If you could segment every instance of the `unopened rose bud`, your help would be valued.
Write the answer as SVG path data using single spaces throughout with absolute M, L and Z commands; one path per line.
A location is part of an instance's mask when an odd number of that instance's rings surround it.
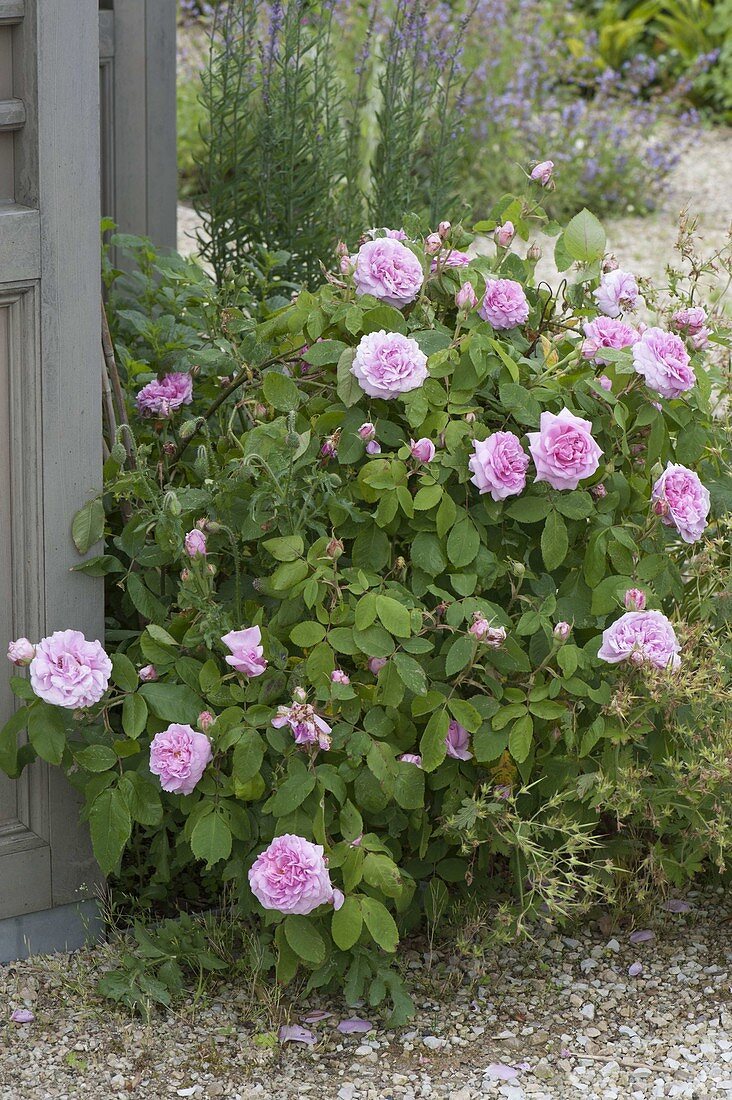
M 612 391 L 612 381 L 608 376 L 603 374 L 598 377 L 598 382 L 602 388 L 604 390 L 608 392 Z
M 341 274 L 346 276 L 351 274 L 355 268 L 355 257 L 346 255 L 341 258 L 339 266 Z
M 293 698 L 296 702 L 301 703 L 305 703 L 307 700 L 307 693 L 305 689 L 301 687 L 296 687 L 293 692 Z
M 7 654 L 8 661 L 19 667 L 23 667 L 29 665 L 35 656 L 35 646 L 26 638 L 22 637 L 14 641 L 11 641 L 8 647 Z
M 190 579 L 191 575 L 190 570 L 185 567 L 181 572 L 181 581 L 186 584 Z
M 455 295 L 455 301 L 456 307 L 460 310 L 468 311 L 474 308 L 477 303 L 477 297 L 474 289 L 470 283 L 465 281 Z
M 149 664 L 140 668 L 139 673 L 138 673 L 140 681 L 144 683 L 157 681 L 158 677 L 158 672 L 154 665 Z
M 515 227 L 510 220 L 501 225 L 497 225 L 494 231 L 494 238 L 497 244 L 501 247 L 508 247 L 512 241 L 515 235 Z
M 653 510 L 655 514 L 662 517 L 667 515 L 669 511 L 669 505 L 665 499 L 658 499 L 653 505 Z
M 631 588 L 626 591 L 624 598 L 624 604 L 627 611 L 643 611 L 646 606 L 646 595 L 642 590 L 635 588 Z
M 538 262 L 542 255 L 542 251 L 538 244 L 532 243 L 527 252 L 526 257 L 529 261 Z
M 530 173 L 530 177 L 533 181 L 537 182 L 546 187 L 552 179 L 554 167 L 554 163 L 550 159 L 536 164 Z
M 205 534 L 199 528 L 195 528 L 186 534 L 184 541 L 184 546 L 186 554 L 192 559 L 201 558 L 205 558 L 207 553 L 207 542 Z
M 256 403 L 253 411 L 256 419 L 262 419 L 267 416 L 268 412 L 267 408 L 264 404 L 260 403 Z
M 429 254 L 434 254 L 440 251 L 442 247 L 442 240 L 438 233 L 432 233 L 425 239 L 425 251 Z
M 451 225 L 450 221 L 444 220 L 439 223 L 438 230 L 439 236 L 444 239 L 449 233 L 451 229 Z
M 340 258 L 342 258 L 349 255 L 349 250 L 347 245 L 344 241 L 339 241 L 336 247 L 336 255 Z
M 374 424 L 370 422 L 364 422 L 358 430 L 358 434 L 362 440 L 366 441 L 373 440 L 376 434 L 376 430 Z
M 441 619 L 445 614 L 449 606 L 449 605 L 446 601 L 442 601 L 434 608 L 434 615 L 435 619 Z
M 468 412 L 465 417 L 466 423 L 471 424 L 476 423 L 476 414 L 472 412 Z
M 333 560 L 336 560 L 341 557 L 344 551 L 344 543 L 336 537 L 332 537 L 326 547 L 326 555 Z
M 553 632 L 555 638 L 562 642 L 567 640 L 571 633 L 571 625 L 565 621 L 560 621 L 555 626 Z
M 368 660 L 368 668 L 373 675 L 377 675 L 382 668 L 388 663 L 386 658 L 373 657 Z
M 631 662 L 637 666 L 641 666 L 644 662 L 645 658 L 643 653 L 639 650 L 634 650 L 630 655 Z
M 213 715 L 208 711 L 203 711 L 199 714 L 198 721 L 199 729 L 205 733 L 209 730 L 214 723 L 215 719 Z
M 361 833 L 349 843 L 351 847 L 360 847 L 362 843 L 363 837 L 363 833 Z
M 591 487 L 590 490 L 591 494 L 598 500 L 604 499 L 607 495 L 607 491 L 605 487 L 601 482 L 596 485 Z
M 212 563 L 207 563 L 205 571 L 209 576 L 215 576 L 216 572 L 216 566 Z
M 331 674 L 331 681 L 346 686 L 350 684 L 350 678 L 345 672 L 339 669 L 335 669 Z
M 416 441 L 410 439 L 410 453 L 413 458 L 420 462 L 427 464 L 431 462 L 435 457 L 436 449 L 433 443 L 428 438 L 424 437 Z

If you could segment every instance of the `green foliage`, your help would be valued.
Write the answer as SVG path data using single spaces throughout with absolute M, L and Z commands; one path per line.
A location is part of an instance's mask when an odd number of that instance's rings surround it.
M 611 391 L 597 385 L 597 369 L 582 354 L 581 324 L 593 316 L 605 238 L 597 219 L 582 211 L 557 238 L 567 275 L 559 295 L 532 284 L 533 263 L 503 249 L 453 269 L 424 255 L 425 226 L 407 216 L 408 243 L 427 274 L 421 296 L 401 312 L 330 281 L 269 316 L 237 282 L 216 291 L 196 266 L 161 260 L 139 241 L 140 272 L 111 279 L 117 351 L 129 388 L 131 455 L 110 453 L 105 470 L 106 552 L 94 561 L 108 580 L 107 645 L 115 650 L 111 687 L 99 705 L 79 714 L 41 703 L 21 676 L 11 682 L 23 705 L 0 733 L 0 766 L 15 776 L 37 756 L 62 767 L 82 794 L 98 863 L 151 909 L 170 896 L 203 900 L 229 884 L 239 917 L 257 927 L 281 985 L 302 977 L 306 989 L 337 986 L 349 1002 L 390 1003 L 393 1022 L 408 1016 L 410 1004 L 393 961 L 401 936 L 436 921 L 448 897 L 511 895 L 514 925 L 523 926 L 546 907 L 557 922 L 577 915 L 629 873 L 676 884 L 728 859 L 732 830 L 723 809 L 732 794 L 729 668 L 721 644 L 729 629 L 729 478 L 723 420 L 711 417 L 711 397 L 722 380 L 713 361 L 694 351 L 695 387 L 660 409 L 624 351 L 607 356 Z M 471 484 L 468 463 L 476 440 L 507 429 L 523 440 L 544 413 L 565 407 L 588 420 L 604 455 L 597 471 L 570 492 L 530 479 L 521 494 L 497 502 Z M 341 910 L 325 904 L 306 916 L 263 911 L 251 893 L 246 872 L 273 837 L 291 832 L 324 846 L 332 882 L 346 897 Z M 682 673 L 598 661 L 601 634 L 620 614 L 630 585 L 672 618 L 682 645 Z M 429 376 L 422 386 L 387 402 L 367 397 L 348 369 L 362 335 L 383 328 L 408 333 L 426 350 Z M 708 538 L 690 548 L 652 511 L 650 488 L 667 461 L 691 462 L 715 498 Z M 191 794 L 166 793 L 149 768 L 150 741 L 173 721 L 206 730 L 214 757 Z M 179 978 L 172 947 L 136 931 L 137 955 L 105 980 L 104 992 L 131 1005 L 166 1000 Z M 531 310 L 526 325 L 505 331 L 455 307 L 455 291 L 468 279 L 479 293 L 492 274 L 521 281 Z M 196 364 L 194 403 L 165 420 L 142 420 L 133 410 L 132 391 L 159 372 Z M 227 662 L 222 635 L 255 624 L 261 631 L 268 667 L 257 677 L 238 676 Z M 273 725 L 279 710 L 304 697 L 331 729 L 321 745 L 297 745 L 288 726 Z M 488 215 L 485 232 L 512 210 L 519 235 L 545 217 L 532 201 L 505 196 Z M 702 265 L 693 260 L 691 285 L 672 272 L 673 305 L 696 301 Z M 464 727 L 472 756 L 465 761 L 447 752 L 451 721 Z M 74 523 L 81 548 L 99 532 L 98 508 Z M 469 629 L 478 614 L 506 633 L 489 645 Z M 429 464 L 411 457 L 410 439 L 432 439 L 437 453 Z M 207 537 L 207 557 L 188 557 L 184 539 L 195 528 Z M 373 422 L 382 453 L 368 453 L 358 428 Z M 455 225 L 444 248 L 466 250 L 473 238 Z M 723 323 L 715 319 L 712 339 L 720 349 L 730 345 Z M 153 664 L 158 678 L 139 683 L 138 669 Z M 210 965 L 186 947 L 186 967 Z M 558 622 L 571 624 L 569 638 L 554 632 Z M 421 753 L 421 768 L 401 757 Z

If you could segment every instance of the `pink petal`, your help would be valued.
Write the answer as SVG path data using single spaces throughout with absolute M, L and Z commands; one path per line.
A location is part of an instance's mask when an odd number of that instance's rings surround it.
M 669 899 L 663 904 L 663 908 L 667 910 L 668 912 L 677 914 L 690 912 L 692 907 L 689 903 L 681 899 Z
M 332 902 L 334 910 L 337 911 L 343 906 L 345 899 L 345 894 L 339 889 L 334 887 L 332 898 Z
M 651 930 L 646 929 L 644 930 L 637 930 L 630 934 L 629 938 L 629 942 L 634 945 L 650 941 L 655 939 L 655 933 Z
M 493 1080 L 502 1080 L 507 1081 L 515 1079 L 519 1076 L 519 1071 L 513 1067 L 504 1064 L 498 1063 L 496 1064 L 490 1064 L 484 1071 L 484 1075 Z
M 342 1021 L 337 1025 L 337 1030 L 344 1034 L 356 1034 L 369 1032 L 374 1027 L 369 1021 L 359 1018 L 353 1018 Z
M 321 1011 L 315 1010 L 302 1017 L 302 1022 L 309 1024 L 317 1023 L 332 1017 L 333 1013 L 325 1011 Z
M 629 977 L 634 978 L 638 976 L 642 973 L 643 968 L 641 962 L 635 962 L 628 967 L 628 973 Z
M 27 1009 L 16 1009 L 11 1014 L 10 1018 L 13 1023 L 24 1024 L 32 1022 L 35 1018 L 33 1012 Z
M 278 1032 L 278 1037 L 282 1043 L 289 1041 L 303 1043 L 309 1045 L 314 1045 L 317 1041 L 315 1035 L 309 1030 L 299 1025 L 283 1025 Z

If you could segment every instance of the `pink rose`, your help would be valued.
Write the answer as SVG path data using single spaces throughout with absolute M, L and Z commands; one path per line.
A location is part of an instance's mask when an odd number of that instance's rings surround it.
M 701 537 L 706 525 L 710 507 L 710 494 L 695 472 L 681 465 L 668 462 L 666 468 L 654 485 L 652 491 L 652 502 L 666 506 L 659 510 L 664 524 L 675 527 L 683 540 L 688 543 L 693 543 Z
M 458 310 L 464 311 L 468 311 L 474 308 L 477 303 L 477 297 L 474 289 L 469 282 L 464 282 L 458 291 L 455 296 L 455 303 Z
M 605 364 L 610 361 L 601 354 L 603 348 L 620 349 L 631 347 L 639 338 L 639 333 L 631 326 L 612 317 L 599 316 L 594 320 L 584 324 L 585 339 L 582 345 L 582 354 L 584 358 L 594 361 L 599 364 Z
M 675 311 L 672 316 L 672 324 L 675 330 L 690 337 L 696 337 L 705 331 L 705 327 L 707 322 L 707 315 L 705 309 L 700 306 L 683 308 Z
M 296 700 L 289 706 L 279 706 L 276 717 L 272 719 L 271 725 L 276 728 L 290 727 L 296 744 L 301 745 L 316 744 L 323 750 L 329 749 L 331 744 L 331 727 L 316 712 L 312 705 L 301 701 Z
M 675 670 L 680 666 L 679 652 L 680 648 L 671 623 L 660 611 L 628 611 L 603 632 L 602 645 L 597 655 L 600 659 L 610 663 L 618 663 L 629 659 L 633 663 L 648 662 L 660 669 L 670 667 Z
M 461 760 L 467 760 L 472 759 L 472 754 L 469 750 L 469 732 L 455 720 L 451 720 L 445 740 L 447 756 Z
M 694 387 L 696 381 L 687 351 L 680 337 L 656 327 L 650 327 L 645 330 L 640 339 L 633 347 L 633 361 L 636 372 L 644 377 L 647 385 L 665 398 L 672 399 Z
M 494 238 L 497 244 L 504 248 L 509 246 L 515 235 L 515 227 L 510 220 L 501 225 L 497 225 L 494 230 Z
M 193 730 L 191 726 L 183 724 L 172 724 L 166 729 L 156 734 L 151 743 L 149 767 L 151 772 L 159 777 L 162 789 L 168 792 L 187 795 L 192 792 L 200 780 L 213 755 L 209 739 L 202 733 Z
M 398 240 L 388 237 L 369 241 L 362 245 L 357 254 L 353 276 L 357 295 L 371 295 L 383 302 L 399 309 L 415 300 L 419 294 L 424 280 L 422 266 L 414 253 Z
M 367 441 L 373 440 L 375 438 L 376 432 L 374 424 L 370 422 L 365 422 L 358 430 L 358 434 L 362 440 Z
M 632 588 L 625 591 L 624 604 L 627 611 L 643 611 L 646 606 L 646 594 L 641 590 L 636 588 Z
M 207 551 L 207 542 L 205 534 L 199 528 L 195 528 L 186 534 L 184 542 L 185 553 L 191 558 L 206 557 Z
M 554 161 L 548 160 L 537 163 L 530 173 L 530 177 L 533 181 L 538 182 L 543 186 L 547 186 L 552 179 L 554 166 Z
M 472 258 L 466 253 L 453 249 L 446 255 L 439 259 L 434 259 L 431 264 L 431 271 L 433 272 L 439 268 L 455 268 L 467 266 L 471 261 Z
M 398 761 L 414 765 L 421 768 L 422 766 L 422 758 L 420 754 L 404 753 L 398 757 Z
M 525 452 L 517 436 L 510 432 L 495 432 L 485 440 L 474 442 L 474 452 L 471 456 L 468 464 L 473 475 L 470 480 L 476 485 L 481 494 L 490 493 L 495 502 L 523 492 L 526 482 L 526 473 L 529 463 L 529 457 Z
M 181 407 L 192 403 L 193 387 L 191 376 L 186 372 L 173 372 L 165 375 L 161 381 L 157 379 L 150 382 L 139 391 L 136 398 L 137 408 L 141 415 L 166 418 Z
M 331 681 L 346 686 L 350 684 L 350 678 L 345 672 L 339 669 L 335 669 L 331 674 Z
M 284 834 L 275 838 L 254 862 L 248 873 L 249 883 L 253 894 L 264 908 L 285 914 L 308 915 L 323 904 L 332 904 L 334 891 L 331 882 L 323 847 L 294 834 Z
M 424 437 L 416 441 L 410 439 L 410 453 L 413 458 L 422 463 L 427 464 L 431 462 L 435 457 L 436 449 L 433 443 L 428 438 Z
M 139 677 L 141 682 L 154 682 L 159 678 L 157 670 L 154 665 L 149 664 L 139 669 Z
M 387 662 L 387 658 L 372 657 L 368 661 L 368 667 L 372 674 L 377 675 L 382 668 L 386 666 Z
M 106 691 L 112 670 L 112 663 L 99 641 L 87 641 L 81 632 L 73 630 L 56 631 L 39 643 L 30 665 L 30 682 L 35 694 L 47 703 L 71 709 L 87 707 L 99 702 Z
M 7 658 L 15 665 L 21 667 L 29 665 L 35 656 L 36 649 L 28 639 L 22 637 L 9 643 L 7 654 Z
M 242 675 L 252 678 L 259 676 L 266 670 L 268 662 L 263 655 L 263 648 L 261 644 L 261 632 L 259 626 L 256 626 L 237 631 L 231 631 L 220 639 L 230 650 L 232 655 L 225 657 L 226 662 Z
M 541 415 L 539 432 L 528 433 L 530 451 L 537 470 L 536 482 L 545 481 L 557 490 L 575 490 L 581 480 L 593 475 L 599 467 L 599 459 L 603 453 L 592 436 L 592 423 L 578 417 L 565 408 L 558 414 L 544 411 Z
M 599 287 L 595 290 L 593 295 L 600 310 L 609 317 L 616 318 L 624 311 L 632 311 L 637 307 L 640 295 L 636 279 L 632 274 L 618 269 L 614 269 L 602 275 Z
M 510 329 L 524 323 L 528 318 L 530 309 L 522 286 L 514 280 L 491 278 L 486 280 L 486 291 L 478 313 L 482 319 L 489 322 L 495 330 Z
M 437 233 L 432 233 L 427 236 L 425 240 L 425 252 L 428 254 L 435 254 L 441 250 L 443 242 L 441 236 Z
M 372 397 L 391 399 L 422 386 L 428 377 L 427 358 L 415 340 L 400 334 L 380 330 L 363 336 L 357 347 L 351 370 L 365 393 Z

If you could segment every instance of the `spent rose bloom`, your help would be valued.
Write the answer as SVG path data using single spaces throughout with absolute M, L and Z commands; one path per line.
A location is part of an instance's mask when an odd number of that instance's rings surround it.
M 207 542 L 205 534 L 199 528 L 195 528 L 186 534 L 184 541 L 184 546 L 186 554 L 191 558 L 206 557 L 207 551 Z
M 602 355 L 602 349 L 621 349 L 631 347 L 639 338 L 639 334 L 635 328 L 615 318 L 600 316 L 595 319 L 584 324 L 585 339 L 582 345 L 582 354 L 584 358 L 594 361 L 599 364 L 606 364 L 610 361 Z
M 407 753 L 399 755 L 398 760 L 402 762 L 414 765 L 418 767 L 422 767 L 422 758 L 420 754 Z
M 507 637 L 507 632 L 504 626 L 493 627 L 489 625 L 482 638 L 483 643 L 490 648 L 497 649 L 501 648 L 505 642 Z
M 537 474 L 535 481 L 546 481 L 557 490 L 575 490 L 581 480 L 593 475 L 599 467 L 599 459 L 603 453 L 592 436 L 592 424 L 563 408 L 558 415 L 547 411 L 541 414 L 539 432 L 528 433 L 530 451 L 536 467 Z
M 358 434 L 362 440 L 367 441 L 373 440 L 376 434 L 376 430 L 374 424 L 370 422 L 365 422 L 358 430 Z
M 554 162 L 550 160 L 546 160 L 536 164 L 530 173 L 530 177 L 533 181 L 541 183 L 542 186 L 547 186 L 552 179 L 554 167 Z
M 350 679 L 346 672 L 339 669 L 336 669 L 331 672 L 331 681 L 334 683 L 338 683 L 346 686 L 350 684 Z
M 615 318 L 625 311 L 632 311 L 637 307 L 640 295 L 636 279 L 631 273 L 618 269 L 614 269 L 602 275 L 599 286 L 593 293 L 599 309 L 609 317 Z
M 468 311 L 474 308 L 477 303 L 477 297 L 474 289 L 470 283 L 465 281 L 455 295 L 455 303 L 458 310 Z
M 473 475 L 470 480 L 478 489 L 481 494 L 489 493 L 496 502 L 522 492 L 526 483 L 526 473 L 529 463 L 529 457 L 525 452 L 517 436 L 510 432 L 494 432 L 487 440 L 474 442 L 474 452 L 470 457 L 468 465 Z
M 515 234 L 515 227 L 510 220 L 501 225 L 497 225 L 494 230 L 494 238 L 497 244 L 503 247 L 508 247 L 513 239 Z
M 708 320 L 706 310 L 700 306 L 682 308 L 675 311 L 672 316 L 672 325 L 674 329 L 690 339 L 694 347 L 704 346 L 708 340 L 708 332 L 706 325 Z M 703 344 L 695 342 L 699 337 L 703 337 Z
M 331 742 L 331 727 L 316 712 L 312 705 L 295 699 L 290 706 L 279 706 L 276 717 L 272 719 L 271 723 L 274 728 L 290 727 L 296 744 L 301 745 L 316 744 L 322 749 L 326 750 L 330 748 Z
M 7 658 L 15 665 L 20 667 L 29 665 L 36 653 L 36 647 L 26 638 L 22 637 L 9 643 L 7 654 Z
M 74 630 L 55 631 L 51 636 L 40 640 L 30 664 L 30 680 L 34 693 L 47 703 L 71 709 L 91 706 L 102 698 L 107 688 L 112 670 L 112 663 L 99 641 L 88 641 L 81 632 Z
M 190 374 L 186 372 L 172 372 L 165 375 L 162 380 L 153 380 L 142 388 L 138 393 L 136 399 L 137 408 L 141 415 L 166 418 L 182 406 L 191 404 L 193 397 L 193 384 Z
M 240 674 L 250 678 L 258 677 L 266 670 L 268 662 L 263 655 L 264 651 L 261 642 L 261 632 L 259 626 L 229 632 L 220 639 L 230 650 L 232 654 L 225 658 L 227 664 L 231 666 Z
M 417 299 L 424 280 L 422 266 L 414 253 L 397 239 L 387 237 L 365 242 L 360 248 L 356 257 L 353 276 L 357 295 L 371 295 L 383 302 L 396 308 L 402 308 Z
M 377 675 L 382 668 L 386 666 L 387 662 L 387 658 L 372 657 L 368 661 L 368 667 L 372 674 Z
M 528 318 L 530 310 L 523 288 L 518 282 L 508 279 L 491 278 L 486 280 L 486 291 L 478 313 L 483 320 L 487 321 L 496 329 L 500 330 L 513 328 L 525 322 Z
M 154 665 L 148 664 L 139 669 L 139 678 L 141 682 L 155 682 L 158 678 L 158 672 Z
M 710 494 L 695 472 L 681 465 L 668 462 L 666 468 L 654 485 L 652 491 L 652 502 L 666 506 L 658 509 L 664 524 L 675 527 L 683 540 L 688 543 L 693 543 L 701 537 L 707 523 L 707 519 L 710 509 Z
M 436 449 L 433 443 L 428 438 L 424 437 L 416 441 L 410 439 L 410 453 L 413 458 L 420 462 L 427 464 L 431 462 L 435 457 Z
M 398 333 L 380 330 L 363 336 L 357 347 L 351 370 L 366 394 L 374 398 L 391 399 L 420 387 L 428 377 L 427 358 L 415 340 Z
M 164 730 L 156 734 L 151 743 L 149 767 L 151 772 L 159 777 L 162 789 L 168 792 L 187 795 L 192 792 L 200 780 L 208 763 L 212 758 L 211 743 L 205 734 L 194 730 L 190 725 L 173 723 Z
M 273 839 L 267 848 L 257 857 L 248 873 L 249 884 L 253 894 L 264 908 L 285 914 L 308 915 L 321 905 L 333 903 L 334 890 L 331 882 L 323 847 L 295 834 L 284 834 Z
M 641 611 L 645 610 L 646 604 L 646 594 L 641 590 L 636 588 L 632 588 L 625 591 L 624 604 L 627 611 Z
M 687 350 L 679 336 L 656 327 L 648 327 L 633 348 L 633 360 L 635 371 L 644 377 L 647 385 L 665 398 L 672 399 L 694 387 L 696 381 Z
M 455 720 L 451 720 L 445 740 L 447 756 L 457 759 L 464 760 L 472 759 L 472 754 L 469 750 L 469 734 L 467 730 Z
M 679 645 L 671 623 L 660 611 L 628 611 L 603 632 L 602 644 L 597 657 L 612 664 L 627 660 L 635 663 L 648 662 L 660 669 L 670 667 L 675 670 L 680 666 Z

